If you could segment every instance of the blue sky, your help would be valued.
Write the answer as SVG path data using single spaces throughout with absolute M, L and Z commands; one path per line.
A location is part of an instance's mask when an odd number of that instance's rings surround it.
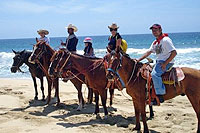
M 122 34 L 136 34 L 151 33 L 148 28 L 154 23 L 160 23 L 163 27 L 164 32 L 200 32 L 200 0 L 131 0 L 0 0 L 0 39 L 7 38 L 33 38 L 37 36 L 37 29 L 48 29 L 50 32 L 50 37 L 62 37 L 67 35 L 66 31 L 64 27 L 71 23 L 75 24 L 79 30 L 76 34 L 80 36 L 101 35 L 106 35 L 110 33 L 107 27 L 109 25 L 113 22 L 116 22 L 120 27 L 119 32 Z

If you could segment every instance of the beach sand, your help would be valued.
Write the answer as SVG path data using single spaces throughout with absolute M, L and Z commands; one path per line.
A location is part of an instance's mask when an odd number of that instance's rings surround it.
M 100 117 L 98 118 L 93 114 L 94 110 L 94 104 L 86 104 L 84 109 L 80 111 L 75 110 L 78 106 L 77 92 L 75 88 L 71 82 L 63 83 L 65 82 L 60 81 L 60 94 L 61 104 L 58 108 L 55 104 L 55 100 L 53 99 L 50 105 L 45 105 L 45 102 L 38 100 L 39 101 L 33 101 L 34 95 L 34 91 L 33 84 L 31 79 L 0 79 L 0 132 L 4 133 L 43 132 L 77 132 L 86 133 L 90 132 L 92 133 L 105 132 L 114 133 L 118 132 L 123 133 L 128 132 L 132 132 L 132 130 L 135 126 L 135 119 L 134 110 L 132 102 L 129 97 L 124 90 L 122 95 L 121 91 L 115 90 L 114 100 L 113 107 L 108 107 L 109 112 L 110 116 L 105 120 L 102 106 L 100 106 Z M 155 115 L 154 119 L 147 121 L 151 133 L 155 133 L 159 132 L 166 133 L 192 133 L 196 132 L 197 128 L 197 119 L 194 111 L 186 96 L 179 96 L 171 100 L 168 100 L 159 107 L 154 107 Z M 87 90 L 84 84 L 82 91 L 84 97 L 86 101 L 87 95 Z M 39 99 L 41 99 L 41 94 L 39 81 L 38 83 Z M 45 82 L 45 93 L 47 97 L 47 85 Z M 147 106 L 147 117 L 149 117 L 149 110 Z M 107 101 L 107 106 L 109 106 L 109 98 Z M 141 121 L 142 131 L 143 129 L 143 125 Z M 54 89 L 51 94 L 54 95 Z M 133 131 L 136 133 L 138 131 Z

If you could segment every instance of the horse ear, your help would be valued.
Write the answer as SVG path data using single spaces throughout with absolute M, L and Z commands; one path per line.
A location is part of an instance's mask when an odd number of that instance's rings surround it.
M 22 54 L 25 52 L 25 48 L 24 50 L 19 53 Z
M 17 54 L 15 53 L 18 53 L 16 51 L 12 49 L 13 53 Z
M 37 37 L 36 36 L 36 41 L 38 44 L 39 41 Z

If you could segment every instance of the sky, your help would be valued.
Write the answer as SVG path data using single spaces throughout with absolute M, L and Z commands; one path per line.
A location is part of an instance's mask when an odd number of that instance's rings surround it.
M 177 32 L 200 32 L 200 0 L 131 0 L 0 0 L 0 39 L 29 38 L 34 38 L 39 35 L 37 35 L 37 29 L 46 29 L 50 32 L 49 37 L 64 37 L 68 35 L 65 28 L 69 23 L 76 25 L 78 29 L 77 35 L 80 36 L 108 35 L 109 34 L 108 26 L 113 22 L 117 23 L 119 27 L 119 32 L 122 34 L 150 34 L 151 32 L 148 28 L 154 23 L 158 23 L 162 25 L 163 31 L 168 33 Z

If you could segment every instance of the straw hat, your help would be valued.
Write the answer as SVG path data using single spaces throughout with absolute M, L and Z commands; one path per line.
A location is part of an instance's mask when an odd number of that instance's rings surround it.
M 69 24 L 68 27 L 64 27 L 67 29 L 73 29 L 75 33 L 76 32 L 78 31 L 77 27 L 72 24 Z
M 113 24 L 107 27 L 110 29 L 112 28 L 113 29 L 118 29 L 119 28 L 116 23 L 111 23 Z
M 49 33 L 49 31 L 42 29 L 41 29 L 37 31 L 38 34 L 43 33 L 46 35 L 50 34 Z

